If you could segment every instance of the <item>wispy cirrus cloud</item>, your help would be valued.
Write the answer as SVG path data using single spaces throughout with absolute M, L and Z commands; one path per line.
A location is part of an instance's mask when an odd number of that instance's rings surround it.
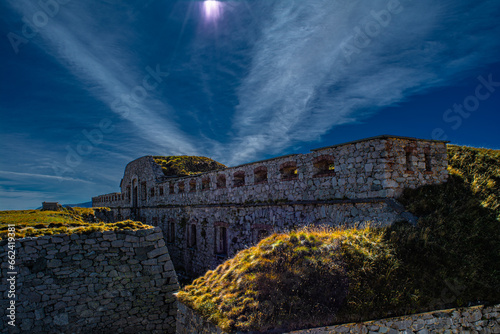
M 5 171 L 0 171 L 0 175 L 4 175 L 9 176 L 12 180 L 12 177 L 23 178 L 23 179 L 28 178 L 31 180 L 36 179 L 45 179 L 61 181 L 66 181 L 82 183 L 93 184 L 95 183 L 87 180 L 70 177 L 57 176 L 44 174 L 28 173 L 17 172 Z
M 316 0 L 312 1 L 276 1 L 272 3 L 272 16 L 263 27 L 261 36 L 252 50 L 252 65 L 248 75 L 238 89 L 239 102 L 234 118 L 235 143 L 230 148 L 231 163 L 244 162 L 265 152 L 278 152 L 296 142 L 316 140 L 337 125 L 360 120 L 382 108 L 396 104 L 419 92 L 448 83 L 470 70 L 498 60 L 494 55 L 500 48 L 499 27 L 496 23 L 500 6 L 494 1 L 475 2 L 471 1 L 390 1 L 384 0 L 370 1 Z M 352 53 L 346 52 L 345 44 L 358 37 L 357 30 L 366 31 L 368 22 L 378 24 L 379 32 L 369 39 L 369 44 Z M 376 14 L 396 5 L 398 10 L 383 24 L 377 23 Z
M 143 65 L 142 59 L 138 58 L 135 52 L 126 47 L 125 39 L 133 40 L 140 38 L 131 26 L 120 22 L 118 17 L 113 17 L 112 21 L 115 26 L 109 32 L 101 27 L 106 25 L 111 10 L 120 9 L 121 13 L 127 17 L 127 22 L 133 21 L 135 13 L 132 8 L 125 9 L 119 4 L 113 3 L 115 7 L 93 1 L 91 2 L 72 2 L 60 8 L 56 16 L 45 26 L 37 31 L 45 42 L 42 48 L 75 75 L 87 90 L 104 103 L 113 111 L 133 124 L 141 137 L 161 147 L 172 154 L 194 154 L 199 150 L 191 138 L 180 130 L 178 125 L 172 119 L 173 110 L 164 97 L 152 88 L 157 86 L 169 75 L 160 64 Z M 18 11 L 20 15 L 28 18 L 41 9 L 33 2 L 22 2 L 10 0 L 10 5 Z

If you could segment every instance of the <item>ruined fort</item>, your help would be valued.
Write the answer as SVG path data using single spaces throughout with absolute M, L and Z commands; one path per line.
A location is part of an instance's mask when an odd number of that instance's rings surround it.
M 413 221 L 414 217 L 405 211 L 396 199 L 404 189 L 445 182 L 448 176 L 446 142 L 395 136 L 383 135 L 337 145 L 315 149 L 306 154 L 295 154 L 187 176 L 164 175 L 161 166 L 153 156 L 147 156 L 134 160 L 127 165 L 120 186 L 122 191 L 92 198 L 93 207 L 110 207 L 115 220 L 134 219 L 162 228 L 176 271 L 195 276 L 215 267 L 242 249 L 255 244 L 270 233 L 285 231 L 307 225 L 354 226 L 369 224 L 382 226 L 401 220 Z

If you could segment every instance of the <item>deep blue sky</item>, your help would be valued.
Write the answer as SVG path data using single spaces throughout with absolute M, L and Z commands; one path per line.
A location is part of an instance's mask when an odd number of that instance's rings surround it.
M 164 155 L 183 154 L 209 156 L 229 166 L 289 153 L 303 153 L 310 149 L 381 134 L 390 134 L 449 140 L 453 143 L 499 149 L 500 98 L 500 2 L 467 0 L 282 0 L 198 1 L 44 0 L 40 1 L 0 0 L 0 113 L 0 209 L 38 208 L 43 200 L 70 203 L 86 202 L 95 195 L 117 191 L 126 163 L 147 154 Z M 465 103 L 470 111 L 452 108 Z

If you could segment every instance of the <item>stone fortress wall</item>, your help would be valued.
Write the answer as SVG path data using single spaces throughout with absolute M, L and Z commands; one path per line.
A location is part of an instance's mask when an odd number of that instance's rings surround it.
M 2 260 L 0 292 L 0 333 L 175 333 L 176 302 L 173 294 L 179 287 L 173 265 L 166 247 L 161 229 L 157 228 L 134 231 L 117 231 L 95 232 L 88 235 L 66 234 L 19 239 L 15 244 L 17 273 L 15 286 L 16 302 L 14 311 L 9 310 L 10 300 L 7 295 L 11 289 L 8 283 L 7 240 L 0 241 L 0 256 Z M 7 315 L 15 315 L 15 327 L 8 325 L 8 321 L 14 320 Z
M 398 220 L 413 219 L 395 199 L 402 193 L 403 189 L 445 182 L 448 176 L 446 142 L 384 135 L 338 145 L 316 149 L 307 154 L 289 155 L 186 177 L 165 177 L 160 167 L 150 155 L 127 164 L 121 184 L 121 192 L 93 197 L 93 207 L 110 207 L 116 220 L 132 218 L 161 227 L 166 236 L 169 251 L 177 270 L 199 275 L 245 248 L 254 244 L 270 233 L 284 231 L 310 224 L 326 224 L 332 226 L 351 226 L 370 223 L 377 225 L 390 224 Z

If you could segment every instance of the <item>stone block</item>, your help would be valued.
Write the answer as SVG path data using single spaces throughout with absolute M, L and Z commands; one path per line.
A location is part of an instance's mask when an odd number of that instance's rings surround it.
M 167 247 L 160 247 L 162 248 L 157 248 L 151 251 L 147 254 L 148 258 L 154 258 L 168 253 L 168 251 Z

